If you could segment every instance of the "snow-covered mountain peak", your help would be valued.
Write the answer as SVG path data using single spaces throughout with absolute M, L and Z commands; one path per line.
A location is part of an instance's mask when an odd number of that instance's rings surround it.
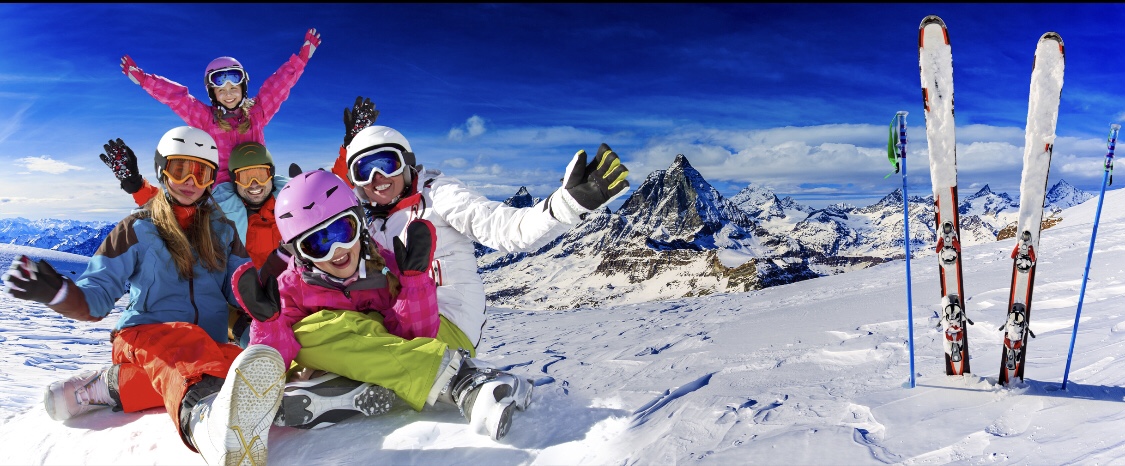
M 525 187 L 521 186 L 515 195 L 505 200 L 504 203 L 509 206 L 519 208 L 530 207 L 534 205 L 538 202 L 538 198 L 533 198 Z
M 1082 203 L 1094 197 L 1094 194 L 1083 191 L 1075 187 L 1064 180 L 1060 180 L 1047 191 L 1045 204 L 1056 209 L 1065 209 Z

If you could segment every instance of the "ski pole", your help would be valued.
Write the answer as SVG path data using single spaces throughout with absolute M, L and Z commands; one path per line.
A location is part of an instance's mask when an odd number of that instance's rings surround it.
M 1094 220 L 1091 239 L 1084 271 L 1072 334 L 1062 385 L 1064 391 L 1067 386 L 1069 372 L 1071 365 L 1074 348 L 1088 277 L 1089 270 L 1091 265 L 1095 242 L 1107 184 L 1112 172 L 1112 167 L 1116 140 L 1121 126 L 1117 124 L 1112 124 L 1107 143 L 1108 149 L 1104 166 L 1104 173 Z
M 908 325 L 908 340 L 910 363 L 910 387 L 915 389 L 916 385 L 913 322 L 912 307 L 911 271 L 910 267 L 911 259 L 909 224 L 909 205 L 907 188 L 906 147 L 907 141 L 905 117 L 909 114 L 905 111 L 897 111 L 895 119 L 898 129 L 897 147 L 895 153 L 902 176 L 903 189 L 904 221 L 904 242 L 905 248 L 906 282 Z

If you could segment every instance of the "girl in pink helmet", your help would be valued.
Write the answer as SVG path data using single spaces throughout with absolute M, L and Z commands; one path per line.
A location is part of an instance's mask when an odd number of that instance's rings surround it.
M 239 301 L 256 318 L 251 328 L 251 344 L 266 343 L 305 368 L 329 372 L 325 376 L 286 385 L 285 417 L 275 424 L 318 427 L 360 412 L 369 415 L 387 410 L 385 400 L 397 397 L 416 410 L 440 402 L 456 405 L 475 429 L 500 440 L 510 429 L 513 411 L 527 408 L 533 388 L 530 380 L 504 372 L 460 349 L 461 331 L 438 313 L 436 291 L 431 266 L 437 237 L 432 223 L 421 218 L 404 227 L 406 242 L 397 236 L 392 240 L 393 253 L 377 246 L 367 231 L 360 203 L 348 186 L 331 172 L 318 170 L 294 176 L 278 195 L 276 213 L 284 249 L 292 255 L 287 267 L 274 281 L 267 270 L 262 274 L 235 274 Z M 352 407 L 332 402 L 330 394 L 351 390 Z M 269 297 L 269 283 L 276 283 L 276 298 Z
M 278 110 L 301 75 L 309 59 L 322 41 L 315 28 L 307 31 L 304 42 L 298 54 L 292 56 L 272 75 L 264 81 L 255 98 L 248 98 L 249 74 L 236 59 L 229 57 L 219 57 L 212 61 L 205 70 L 204 81 L 210 104 L 205 103 L 190 94 L 187 87 L 163 77 L 143 72 L 128 54 L 123 56 L 120 64 L 123 73 L 133 82 L 139 85 L 154 98 L 168 106 L 189 125 L 204 130 L 216 140 L 219 157 L 216 183 L 229 181 L 227 164 L 232 148 L 244 142 L 264 143 L 263 130 Z

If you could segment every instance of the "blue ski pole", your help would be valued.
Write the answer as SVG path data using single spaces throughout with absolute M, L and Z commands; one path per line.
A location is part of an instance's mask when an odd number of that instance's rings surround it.
M 908 341 L 910 361 L 910 388 L 916 388 L 916 380 L 913 327 L 911 277 L 911 271 L 910 267 L 911 259 L 909 224 L 909 206 L 907 186 L 906 151 L 907 138 L 905 118 L 909 112 L 899 111 L 893 119 L 888 142 L 888 153 L 891 163 L 895 165 L 896 171 L 902 173 L 904 216 L 904 235 L 906 274 L 906 283 L 908 326 Z M 893 127 L 897 125 L 898 129 L 897 139 Z
M 1077 333 L 1089 271 L 1091 264 L 1098 227 L 1106 189 L 1107 181 L 1111 182 L 1112 170 L 1116 139 L 1120 128 L 1119 124 L 1112 124 L 1107 144 L 1108 150 L 1105 161 L 1105 169 L 1094 220 L 1091 239 L 1084 271 L 1072 334 L 1062 385 L 1062 389 L 1066 390 Z

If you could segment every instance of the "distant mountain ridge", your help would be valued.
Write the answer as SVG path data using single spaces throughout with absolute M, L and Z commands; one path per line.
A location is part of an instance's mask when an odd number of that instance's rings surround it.
M 638 185 L 618 211 L 598 210 L 555 241 L 532 253 L 509 254 L 478 248 L 478 258 L 491 305 L 525 309 L 544 308 L 569 308 L 606 301 L 624 303 L 751 290 L 855 270 L 903 257 L 902 192 L 899 188 L 868 207 L 836 204 L 818 210 L 787 197 L 781 199 L 768 187 L 751 184 L 728 199 L 716 191 L 681 153 L 666 170 L 656 170 Z M 1019 204 L 1007 194 L 994 192 L 986 185 L 959 202 L 962 243 L 968 245 L 996 241 L 998 232 L 1017 218 Z M 913 256 L 929 256 L 937 239 L 932 193 L 924 197 L 912 196 L 908 202 Z M 1046 211 L 1051 212 L 1070 207 L 1094 197 L 1061 180 L 1049 189 Z M 529 197 L 522 188 L 508 203 Z
M 50 219 L 32 220 L 21 218 L 0 219 L 0 244 L 10 244 L 71 253 L 89 257 L 93 255 L 116 223 Z

